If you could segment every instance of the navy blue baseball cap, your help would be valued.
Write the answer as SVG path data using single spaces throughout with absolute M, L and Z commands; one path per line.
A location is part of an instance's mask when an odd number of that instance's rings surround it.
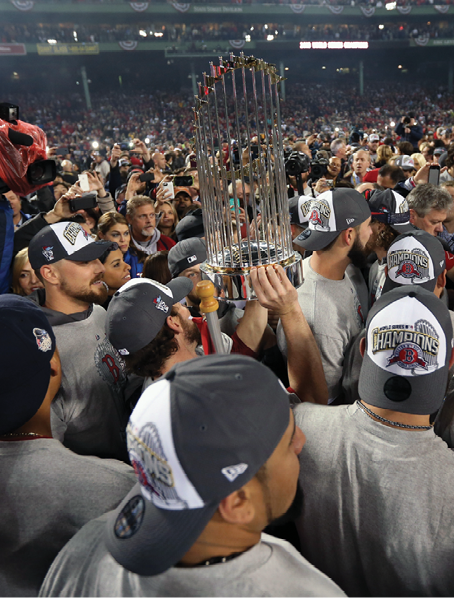
M 0 375 L 0 434 L 8 434 L 23 425 L 36 414 L 44 399 L 48 389 L 51 371 L 50 362 L 55 351 L 56 345 L 54 333 L 43 311 L 29 299 L 15 295 L 1 295 L 0 300 L 0 360 L 1 364 Z

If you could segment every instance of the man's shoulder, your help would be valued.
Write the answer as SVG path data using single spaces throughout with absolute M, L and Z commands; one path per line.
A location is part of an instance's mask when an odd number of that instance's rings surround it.
M 94 595 L 98 580 L 98 572 L 104 560 L 108 561 L 111 576 L 113 579 L 114 569 L 122 569 L 108 553 L 103 540 L 106 523 L 111 513 L 105 514 L 85 524 L 72 538 L 58 554 L 47 574 L 40 591 L 39 596 L 71 596 Z
M 296 595 L 313 596 L 345 596 L 342 590 L 329 578 L 310 563 L 287 541 L 264 534 L 262 534 L 261 543 L 263 548 L 267 548 L 271 551 L 269 557 L 263 565 L 257 568 L 251 576 L 254 583 L 251 595 L 263 595 L 258 588 L 254 587 L 257 583 L 267 595 L 292 596 Z
M 293 408 L 296 424 L 301 427 L 301 425 L 308 425 L 312 423 L 316 426 L 320 424 L 324 425 L 331 421 L 340 419 L 345 417 L 345 413 L 349 405 L 331 406 L 305 402 L 297 405 Z

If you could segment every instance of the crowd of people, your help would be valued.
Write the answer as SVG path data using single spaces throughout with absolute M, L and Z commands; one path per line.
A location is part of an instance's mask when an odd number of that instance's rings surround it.
M 116 142 L 122 144 L 125 149 L 131 149 L 133 138 L 139 138 L 163 151 L 175 146 L 190 152 L 193 135 L 193 97 L 191 92 L 172 93 L 155 90 L 152 94 L 145 92 L 112 92 L 108 94 L 92 94 L 92 109 L 87 110 L 82 94 L 60 94 L 56 97 L 45 93 L 36 93 L 16 97 L 15 101 L 20 104 L 22 118 L 44 129 L 50 147 L 56 147 L 74 163 L 83 166 L 93 150 L 93 144 L 103 153 Z M 323 136 L 348 136 L 353 129 L 373 130 L 383 138 L 391 134 L 400 117 L 408 108 L 416 111 L 424 133 L 428 138 L 432 137 L 438 126 L 453 124 L 454 102 L 451 94 L 444 88 L 413 88 L 410 106 L 404 89 L 386 89 L 379 84 L 365 83 L 365 94 L 362 98 L 355 87 L 340 82 L 332 85 L 287 84 L 287 100 L 281 103 L 282 118 L 286 137 L 303 137 L 315 132 Z
M 209 182 L 183 127 L 190 101 L 159 94 L 135 97 L 135 104 L 116 94 L 98 99 L 91 113 L 77 100 L 24 98 L 23 115 L 43 127 L 48 136 L 47 158 L 56 162 L 53 182 L 23 195 L 15 178 L 0 181 L 0 502 L 4 519 L 0 531 L 0 596 L 452 596 L 454 589 L 453 557 L 454 393 L 454 135 L 449 94 L 416 90 L 410 107 L 403 91 L 371 96 L 363 111 L 385 101 L 395 121 L 389 129 L 374 128 L 360 113 L 347 129 L 334 130 L 333 112 L 353 114 L 359 103 L 339 89 L 336 106 L 324 89 L 325 99 L 306 121 L 298 122 L 297 99 L 290 100 L 283 117 L 284 156 L 267 156 L 266 171 L 278 178 L 277 160 L 283 160 L 287 179 L 275 182 L 285 211 L 271 216 L 261 189 L 265 182 L 253 174 L 242 180 L 239 174 L 252 160 L 246 139 L 224 140 L 206 160 L 214 179 Z M 220 235 L 233 230 L 233 250 L 240 252 L 246 239 L 265 242 L 270 227 L 286 225 L 302 274 L 296 289 L 281 262 L 259 267 L 252 258 L 238 298 L 232 296 L 234 286 L 214 278 L 213 289 L 220 305 L 211 314 L 217 334 L 212 335 L 199 292 L 214 233 L 205 214 L 208 183 L 214 184 Z M 8 135 L 0 158 L 3 171 L 15 145 Z M 165 142 L 152 132 L 161 130 L 167 122 Z M 257 161 L 264 160 L 257 137 Z
M 80 25 L 68 23 L 61 25 L 22 25 L 5 24 L 0 25 L 0 43 L 47 43 L 49 39 L 61 43 L 82 43 L 99 42 L 163 40 L 177 43 L 243 39 L 251 41 L 266 41 L 269 35 L 273 35 L 276 40 L 343 40 L 366 41 L 385 40 L 389 41 L 396 40 L 411 39 L 426 35 L 435 38 L 452 38 L 454 34 L 453 24 L 445 21 L 411 25 L 407 22 L 376 24 L 314 24 L 306 25 L 262 23 L 211 23 L 169 24 L 143 23 L 135 25 Z

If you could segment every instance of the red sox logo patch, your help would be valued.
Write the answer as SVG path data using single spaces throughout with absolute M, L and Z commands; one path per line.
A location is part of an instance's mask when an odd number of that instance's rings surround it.
M 395 365 L 405 370 L 410 370 L 412 374 L 418 369 L 428 370 L 438 367 L 438 355 L 440 344 L 438 335 L 434 327 L 428 321 L 420 319 L 416 322 L 414 327 L 407 325 L 393 325 L 376 328 L 372 331 L 372 353 L 375 354 L 384 351 L 393 351 L 387 359 L 386 368 Z
M 387 260 L 390 277 L 396 279 L 399 277 L 414 283 L 424 282 L 430 279 L 429 269 L 430 263 L 430 259 L 421 249 L 415 248 L 410 251 L 403 250 L 391 251 L 388 255 Z M 390 271 L 395 268 L 394 274 Z
M 308 221 L 316 230 L 329 231 L 329 220 L 331 213 L 331 209 L 329 203 L 323 199 L 311 199 L 303 203 L 300 208 L 302 216 L 299 221 L 303 222 Z

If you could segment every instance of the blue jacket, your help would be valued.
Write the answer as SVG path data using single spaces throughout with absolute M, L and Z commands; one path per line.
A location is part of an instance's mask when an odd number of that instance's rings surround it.
M 408 141 L 412 144 L 415 149 L 418 149 L 418 141 L 422 138 L 423 134 L 422 126 L 417 124 L 413 125 L 410 129 L 410 133 L 405 133 L 405 129 L 408 126 L 402 123 L 398 123 L 395 129 L 396 134 L 400 136 L 402 141 Z
M 13 213 L 12 208 L 7 200 L 0 200 L 0 294 L 4 294 L 9 292 L 10 287 L 11 269 L 11 265 L 13 257 L 14 234 Z

